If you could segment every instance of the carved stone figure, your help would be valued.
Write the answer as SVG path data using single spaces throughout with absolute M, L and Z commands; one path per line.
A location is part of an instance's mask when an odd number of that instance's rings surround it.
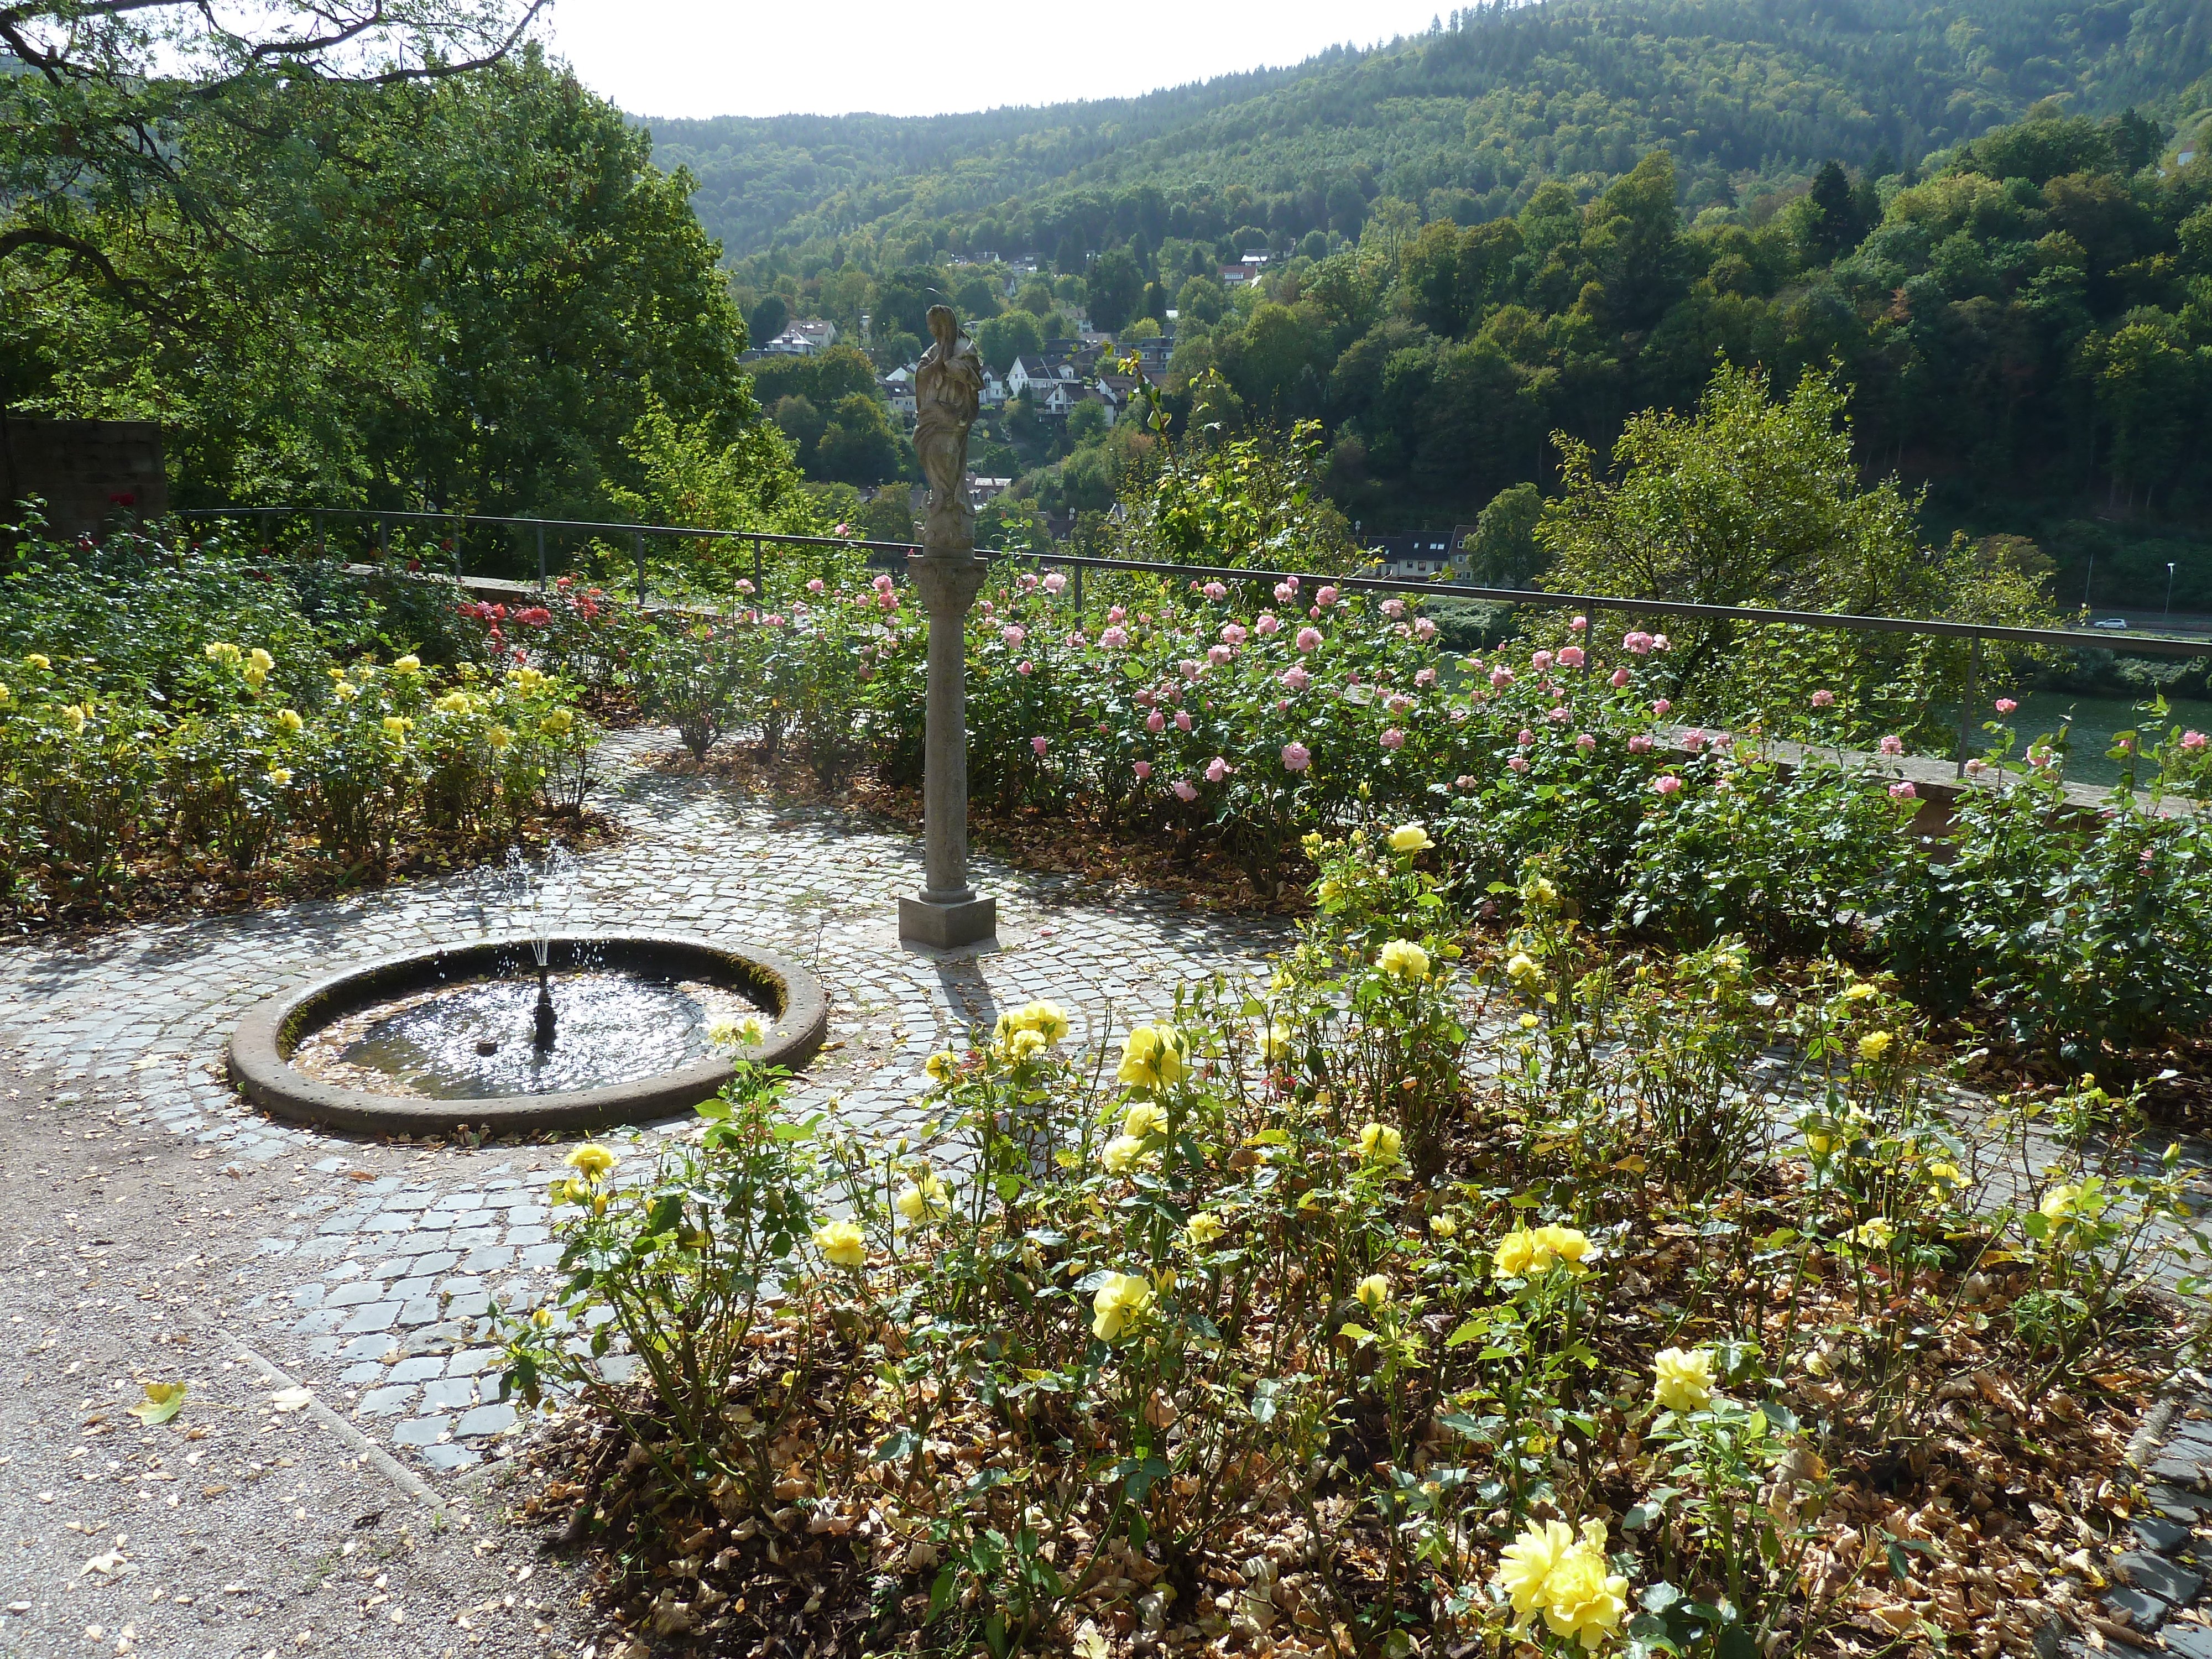
M 927 320 L 935 343 L 924 353 L 915 377 L 917 417 L 913 442 L 930 492 L 922 544 L 932 552 L 966 551 L 973 548 L 975 514 L 967 505 L 963 489 L 969 428 L 979 414 L 985 367 L 973 343 L 961 332 L 953 311 L 941 305 L 930 307 Z

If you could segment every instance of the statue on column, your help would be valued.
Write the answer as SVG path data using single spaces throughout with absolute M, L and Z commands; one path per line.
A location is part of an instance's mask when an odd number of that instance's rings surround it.
M 973 549 L 975 513 L 967 504 L 964 487 L 969 432 L 979 412 L 985 369 L 974 343 L 961 332 L 954 312 L 939 304 L 930 307 L 926 319 L 935 342 L 922 356 L 915 379 L 917 416 L 913 442 L 929 489 L 923 537 L 924 548 L 931 554 L 966 553 Z

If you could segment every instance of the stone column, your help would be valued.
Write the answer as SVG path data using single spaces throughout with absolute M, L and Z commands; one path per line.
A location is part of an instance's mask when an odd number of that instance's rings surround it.
M 900 930 L 902 939 L 939 947 L 965 946 L 995 935 L 995 900 L 977 896 L 967 878 L 968 809 L 964 668 L 965 618 L 984 580 L 988 562 L 966 549 L 933 547 L 909 559 L 908 568 L 929 620 L 924 775 L 925 887 L 918 897 L 900 899 Z
M 967 784 L 964 668 L 964 620 L 983 582 L 988 562 L 974 552 L 974 513 L 964 499 L 965 459 L 969 427 L 978 414 L 982 363 L 948 307 L 934 306 L 927 315 L 935 343 L 925 354 L 917 372 L 916 454 L 931 489 L 921 553 L 909 557 L 909 569 L 929 621 L 925 748 L 925 887 L 920 896 L 900 901 L 901 939 L 937 947 L 963 947 L 995 936 L 995 901 L 977 896 L 967 879 Z

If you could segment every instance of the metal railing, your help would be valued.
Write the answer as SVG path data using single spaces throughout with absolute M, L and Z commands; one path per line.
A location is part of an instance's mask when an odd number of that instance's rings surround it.
M 1970 651 L 1960 725 L 1960 771 L 1963 775 L 1984 643 L 2184 658 L 2212 656 L 2212 641 L 2148 634 L 2103 632 L 1708 604 L 1541 590 L 1497 588 L 1473 584 L 1364 574 L 1321 575 L 1310 572 L 1167 563 L 1051 551 L 978 550 L 984 557 L 1072 570 L 1074 603 L 1080 605 L 1085 570 L 1146 573 L 1182 580 L 1274 585 L 1295 576 L 1301 584 L 1580 611 L 1590 615 L 1608 611 L 1698 620 L 1952 638 L 1969 642 Z M 327 554 L 325 516 L 376 521 L 380 551 L 388 549 L 391 524 L 423 524 L 459 529 L 473 525 L 535 530 L 540 590 L 549 583 L 546 533 L 630 536 L 636 567 L 636 603 L 647 605 L 646 538 L 750 543 L 756 594 L 765 600 L 767 574 L 763 549 L 769 546 L 863 549 L 874 564 L 898 572 L 920 544 L 657 525 L 493 515 L 273 507 L 180 510 L 171 515 L 183 520 L 270 516 L 311 517 L 319 548 Z M 454 578 L 462 580 L 457 532 Z

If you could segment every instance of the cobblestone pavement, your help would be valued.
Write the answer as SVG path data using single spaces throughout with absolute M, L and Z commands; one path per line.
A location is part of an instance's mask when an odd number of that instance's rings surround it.
M 495 1351 L 470 1339 L 469 1322 L 495 1298 L 510 1307 L 531 1302 L 556 1257 L 544 1191 L 562 1149 L 537 1146 L 409 1152 L 277 1123 L 244 1104 L 227 1084 L 222 1052 L 233 1024 L 250 1005 L 297 981 L 384 954 L 511 930 L 512 920 L 489 880 L 465 875 L 355 897 L 255 914 L 137 927 L 73 943 L 25 945 L 0 954 L 0 1058 L 58 1079 L 56 1098 L 80 1125 L 156 1123 L 197 1144 L 192 1157 L 254 1182 L 267 1232 L 230 1297 L 239 1341 L 253 1343 L 377 1438 L 434 1472 L 468 1467 L 514 1419 L 511 1408 L 485 1398 Z M 916 1126 L 913 1097 L 927 1054 L 1005 1008 L 1048 995 L 1070 1012 L 1073 1041 L 1097 1040 L 1165 1006 L 1175 986 L 1219 972 L 1249 977 L 1286 938 L 1279 927 L 1186 912 L 1167 900 L 1099 898 L 1074 880 L 1033 876 L 978 860 L 978 883 L 1000 898 L 999 947 L 941 953 L 901 945 L 895 899 L 920 884 L 919 842 L 832 811 L 781 806 L 642 764 L 673 738 L 642 731 L 618 735 L 602 754 L 623 838 L 583 858 L 568 928 L 635 927 L 770 946 L 817 969 L 831 997 L 830 1044 L 793 1092 L 801 1110 L 838 1102 L 848 1118 L 889 1135 Z M 234 1213 L 179 1204 L 179 1231 L 238 1222 Z M 59 1150 L 47 1179 L 98 1179 L 69 1170 Z

